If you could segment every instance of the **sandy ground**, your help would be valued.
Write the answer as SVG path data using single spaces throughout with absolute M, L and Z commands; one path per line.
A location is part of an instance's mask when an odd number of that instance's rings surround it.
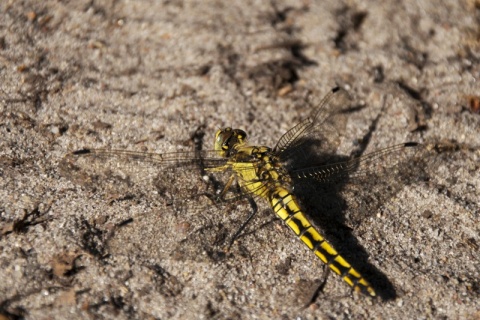
M 87 318 L 146 319 L 313 319 L 342 318 L 365 319 L 480 319 L 480 184 L 479 180 L 480 138 L 480 4 L 477 0 L 409 1 L 8 1 L 0 3 L 0 319 L 83 319 Z M 329 240 L 356 263 L 378 291 L 375 299 L 354 293 L 333 273 L 325 275 L 323 264 L 261 203 L 257 216 L 227 254 L 219 257 L 197 248 L 232 234 L 245 218 L 245 202 L 218 210 L 176 212 L 154 193 L 118 193 L 117 187 L 92 186 L 70 178 L 61 163 L 66 152 L 85 147 L 103 147 L 156 152 L 209 148 L 216 128 L 227 126 L 240 127 L 249 132 L 252 143 L 271 145 L 292 125 L 310 114 L 306 96 L 319 99 L 336 84 L 348 89 L 358 106 L 343 131 L 339 153 L 347 155 L 359 145 L 368 151 L 406 141 L 447 142 L 455 146 L 454 151 L 436 156 L 420 181 L 397 188 L 395 194 L 362 216 L 361 207 L 370 200 L 350 199 L 355 205 L 342 213 L 345 232 L 329 228 Z M 198 176 L 190 188 L 203 185 Z M 366 186 L 363 198 L 370 197 Z

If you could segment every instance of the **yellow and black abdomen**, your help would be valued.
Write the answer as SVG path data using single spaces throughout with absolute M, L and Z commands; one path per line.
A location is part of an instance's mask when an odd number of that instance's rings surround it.
M 362 277 L 359 272 L 354 269 L 324 238 L 312 225 L 305 215 L 301 210 L 297 200 L 295 196 L 283 187 L 279 186 L 268 195 L 268 200 L 274 211 L 311 250 L 326 264 L 336 273 L 342 277 L 344 281 L 356 290 L 370 295 L 375 297 L 375 292 L 367 280 Z

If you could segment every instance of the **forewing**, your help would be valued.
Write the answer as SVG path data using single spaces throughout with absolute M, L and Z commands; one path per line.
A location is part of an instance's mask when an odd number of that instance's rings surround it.
M 194 194 L 198 194 L 199 182 L 205 181 L 202 177 L 208 168 L 220 166 L 225 163 L 225 159 L 217 158 L 214 152 L 205 151 L 191 152 L 179 152 L 162 154 L 137 152 L 124 150 L 90 149 L 83 149 L 67 154 L 60 165 L 60 170 L 63 175 L 76 183 L 94 190 L 103 189 L 112 192 L 112 196 L 121 195 L 125 196 L 137 192 L 138 196 L 147 197 L 156 196 L 168 198 L 187 198 Z
M 315 103 L 315 107 L 309 117 L 298 124 L 285 133 L 280 139 L 274 149 L 282 160 L 288 164 L 293 163 L 298 166 L 305 166 L 312 162 L 311 156 L 322 157 L 326 164 L 335 153 L 340 142 L 340 133 L 343 132 L 346 126 L 348 113 L 352 107 L 352 103 L 349 95 L 345 90 L 338 88 L 333 88 L 320 102 Z

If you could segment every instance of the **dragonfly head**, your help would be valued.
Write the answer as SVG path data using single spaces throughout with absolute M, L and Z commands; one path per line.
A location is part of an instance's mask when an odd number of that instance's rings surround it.
M 214 149 L 218 152 L 220 156 L 225 157 L 229 157 L 232 151 L 235 150 L 236 146 L 244 144 L 246 139 L 247 134 L 243 130 L 239 129 L 234 129 L 227 127 L 228 128 L 221 129 L 216 132 L 215 138 Z

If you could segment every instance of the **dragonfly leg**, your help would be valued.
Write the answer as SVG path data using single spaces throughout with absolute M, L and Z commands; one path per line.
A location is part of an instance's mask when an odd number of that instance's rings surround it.
M 248 197 L 249 203 L 252 208 L 252 211 L 247 218 L 237 230 L 232 237 L 229 244 L 228 249 L 232 246 L 235 241 L 243 231 L 248 224 L 252 219 L 258 211 L 258 207 L 253 199 L 254 198 Z
M 220 200 L 224 200 L 224 197 L 228 190 L 232 185 L 235 180 L 235 175 L 232 174 L 225 185 L 219 196 Z

